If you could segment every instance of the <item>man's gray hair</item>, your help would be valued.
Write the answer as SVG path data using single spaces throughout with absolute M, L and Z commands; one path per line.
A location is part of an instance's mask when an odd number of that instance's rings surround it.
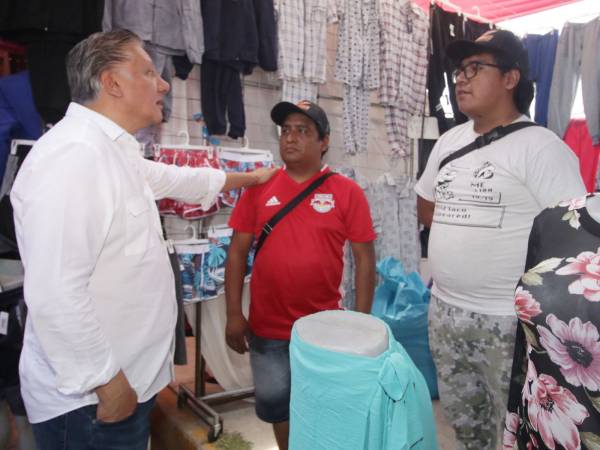
M 129 58 L 124 47 L 133 42 L 143 43 L 141 39 L 133 32 L 123 29 L 110 31 L 94 33 L 76 45 L 69 53 L 66 59 L 67 76 L 71 94 L 71 99 L 76 102 L 84 104 L 94 100 L 97 96 L 101 89 L 100 76 L 104 71 L 121 62 L 125 61 Z

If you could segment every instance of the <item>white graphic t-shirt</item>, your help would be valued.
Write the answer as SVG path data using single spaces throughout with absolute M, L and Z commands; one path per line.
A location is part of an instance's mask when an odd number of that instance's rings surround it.
M 475 312 L 493 315 L 514 315 L 513 296 L 515 287 L 524 268 L 528 238 L 534 217 L 547 207 L 557 204 L 561 200 L 583 195 L 585 190 L 575 155 L 554 133 L 542 127 L 531 127 L 516 131 L 487 146 L 481 148 L 451 162 L 438 171 L 439 164 L 445 157 L 472 142 L 478 135 L 473 128 L 473 122 L 469 121 L 448 131 L 436 143 L 424 172 L 415 188 L 417 194 L 426 200 L 436 202 L 429 243 L 429 258 L 434 285 L 432 293 L 447 303 Z M 529 120 L 525 115 L 516 121 Z

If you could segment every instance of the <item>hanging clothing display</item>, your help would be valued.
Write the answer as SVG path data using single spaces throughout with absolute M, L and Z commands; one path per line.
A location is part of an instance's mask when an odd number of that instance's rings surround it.
M 518 443 L 518 448 L 534 448 L 595 449 L 600 441 L 600 419 L 597 398 L 600 392 L 600 380 L 598 342 L 600 323 L 600 309 L 595 270 L 600 244 L 600 224 L 589 214 L 590 204 L 597 211 L 597 194 L 562 202 L 557 207 L 546 209 L 535 219 L 529 240 L 525 270 L 514 295 L 514 303 L 519 325 L 515 350 L 503 448 L 511 448 Z
M 379 0 L 379 9 L 381 32 L 380 57 L 380 79 L 379 96 L 381 104 L 385 106 L 385 123 L 392 156 L 407 156 L 410 145 L 407 130 L 409 115 L 424 113 L 425 93 L 427 74 L 428 42 L 429 24 L 425 13 L 410 1 L 401 2 L 390 0 Z
M 573 23 L 567 22 L 564 26 L 559 39 L 557 49 L 548 109 L 548 127 L 562 138 L 568 126 L 579 79 L 581 78 L 583 101 L 583 106 L 589 131 L 594 145 L 600 144 L 600 52 L 597 47 L 600 41 L 600 16 L 589 23 Z
M 282 84 L 282 95 L 281 97 L 282 101 L 287 101 L 295 104 L 301 101 L 306 100 L 316 103 L 318 94 L 318 84 L 310 81 L 302 80 L 298 81 L 283 79 Z
M 292 382 L 290 406 L 290 431 L 289 444 L 291 450 L 329 450 L 333 448 L 348 450 L 390 450 L 394 449 L 437 450 L 435 423 L 427 383 L 402 346 L 396 342 L 391 331 L 385 324 L 389 341 L 386 351 L 374 357 L 351 354 L 329 350 L 306 342 L 300 338 L 296 324 L 292 330 L 290 346 L 290 358 Z M 352 315 L 360 313 L 344 312 Z
M 477 22 L 464 18 L 456 13 L 448 12 L 433 3 L 430 8 L 431 34 L 431 46 L 429 59 L 427 84 L 429 96 L 430 114 L 438 119 L 439 130 L 440 134 L 446 131 L 454 125 L 466 122 L 467 118 L 459 111 L 454 92 L 455 86 L 452 80 L 452 72 L 454 68 L 446 56 L 445 49 L 450 42 L 460 39 L 474 40 L 490 29 L 491 25 Z M 454 116 L 454 121 L 446 119 L 441 100 L 446 84 L 448 88 L 448 93 Z
M 278 76 L 282 81 L 282 101 L 287 101 L 295 103 L 305 99 L 316 103 L 317 97 L 318 85 L 326 82 L 326 39 L 327 25 L 337 21 L 337 14 L 335 6 L 335 0 L 274 0 L 276 14 L 279 50 L 278 56 L 279 66 Z
M 368 140 L 368 115 L 370 91 L 378 88 L 380 84 L 379 79 L 380 69 L 379 58 L 380 32 L 378 6 L 377 0 L 342 0 L 338 7 L 339 24 L 338 33 L 338 41 L 334 77 L 344 84 L 343 117 L 344 125 L 344 148 L 346 153 L 353 154 L 366 151 Z
M 524 46 L 528 52 L 530 79 L 535 82 L 535 121 L 543 126 L 547 126 L 548 112 L 548 105 L 556 52 L 559 35 L 557 29 L 543 35 L 528 34 L 522 40 Z
M 219 155 L 219 159 L 221 167 L 225 172 L 243 173 L 252 171 L 260 168 L 273 167 L 273 157 L 271 153 L 257 154 L 247 154 L 224 151 L 220 151 Z M 219 196 L 219 201 L 221 206 L 234 208 L 242 193 L 242 189 L 230 190 L 232 191 L 222 192 Z
M 191 149 L 172 147 L 160 146 L 158 152 L 157 161 L 166 164 L 192 168 L 205 167 L 211 167 L 217 169 L 221 169 L 216 149 L 211 147 Z M 177 215 L 186 219 L 198 219 L 218 212 L 220 203 L 216 202 L 207 209 L 201 205 L 186 203 L 177 199 L 164 198 L 159 201 L 158 207 L 160 215 Z
M 250 74 L 257 65 L 266 71 L 277 71 L 277 38 L 273 0 L 202 0 L 201 5 L 204 28 L 205 52 L 203 56 L 201 74 L 201 101 L 202 111 L 209 134 L 221 135 L 227 133 L 233 139 L 244 136 L 246 126 L 240 74 Z M 227 130 L 226 113 L 229 120 L 229 130 Z
M 565 133 L 564 140 L 574 152 L 577 156 L 579 160 L 580 171 L 588 192 L 592 192 L 595 190 L 597 170 L 598 166 L 600 151 L 600 144 L 594 146 L 591 139 L 585 119 L 572 119 Z
M 103 30 L 126 29 L 133 31 L 144 41 L 153 44 L 159 52 L 165 55 L 187 55 L 191 62 L 200 65 L 204 47 L 204 41 L 200 3 L 196 0 L 148 0 L 140 1 L 118 0 L 104 0 L 104 13 L 102 23 Z
M 0 36 L 24 45 L 27 50 L 27 61 L 31 85 L 36 108 L 43 120 L 50 125 L 56 123 L 64 116 L 70 101 L 70 92 L 66 75 L 65 60 L 68 53 L 78 42 L 93 33 L 101 30 L 103 0 L 1 0 L 0 5 Z
M 41 135 L 42 127 L 42 121 L 35 107 L 28 72 L 24 71 L 17 74 L 0 78 L 0 183 L 4 176 L 12 139 L 36 139 Z
M 240 74 L 238 70 L 228 65 L 213 61 L 206 58 L 201 66 L 200 86 L 201 90 L 201 106 L 205 124 L 210 135 L 223 135 L 227 133 L 229 137 L 235 139 L 244 136 L 246 127 L 244 106 Z
M 354 169 L 336 168 L 336 172 L 340 173 L 354 180 L 363 189 L 368 201 L 375 231 L 377 235 L 375 242 L 375 253 L 376 261 L 389 257 L 394 257 L 401 261 L 407 273 L 419 270 L 420 256 L 421 251 L 418 230 L 418 224 L 416 208 L 416 195 L 413 188 L 415 182 L 411 178 L 402 176 L 396 177 L 386 174 L 371 182 L 365 177 L 357 173 Z M 348 245 L 344 252 L 344 268 L 342 285 L 344 309 L 353 309 L 355 305 L 355 265 Z

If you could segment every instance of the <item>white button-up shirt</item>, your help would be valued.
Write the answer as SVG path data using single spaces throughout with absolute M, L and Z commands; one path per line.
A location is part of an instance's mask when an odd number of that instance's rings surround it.
M 98 401 L 94 388 L 106 383 L 122 368 L 141 402 L 148 400 L 169 383 L 172 377 L 172 357 L 176 316 L 176 306 L 173 275 L 163 238 L 155 200 L 168 197 L 201 204 L 207 209 L 225 183 L 225 173 L 211 168 L 181 168 L 145 160 L 140 156 L 139 145 L 131 135 L 106 117 L 73 102 L 63 119 L 37 142 L 21 167 L 11 193 L 18 244 L 25 269 L 24 294 L 29 311 L 20 365 L 21 389 L 30 422 L 38 423 Z

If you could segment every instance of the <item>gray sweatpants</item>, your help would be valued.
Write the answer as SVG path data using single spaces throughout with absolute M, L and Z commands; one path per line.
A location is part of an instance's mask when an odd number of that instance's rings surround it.
M 579 79 L 581 77 L 584 110 L 589 131 L 594 145 L 600 144 L 600 17 L 587 23 L 566 23 L 560 36 L 557 48 L 548 108 L 548 127 L 562 138 L 568 126 Z
M 429 337 L 431 350 L 437 370 L 440 401 L 446 417 L 455 430 L 458 443 L 457 450 L 495 450 L 501 443 L 506 411 L 516 332 L 517 320 L 515 316 L 491 316 L 472 312 L 452 306 L 432 296 L 429 311 Z

